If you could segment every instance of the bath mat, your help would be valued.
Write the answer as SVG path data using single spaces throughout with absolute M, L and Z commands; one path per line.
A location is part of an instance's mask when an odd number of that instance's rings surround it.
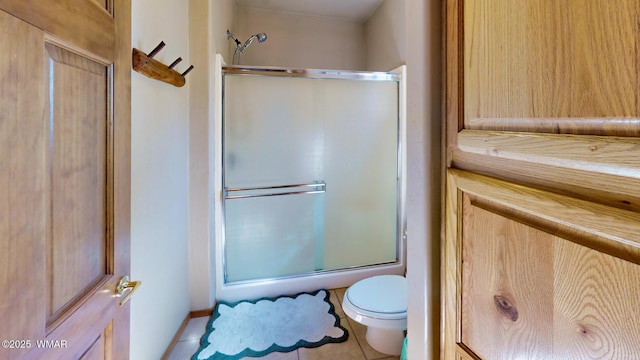
M 192 356 L 192 360 L 225 360 L 240 359 L 244 357 L 260 357 L 273 352 L 289 352 L 301 347 L 313 348 L 328 343 L 338 343 L 348 340 L 348 331 L 340 325 L 340 320 L 333 305 L 329 300 L 329 291 L 323 289 L 310 293 L 301 293 L 294 296 L 284 296 L 276 298 L 265 298 L 254 301 L 242 301 L 231 304 L 220 302 L 216 305 L 212 316 L 207 325 L 206 331 L 201 339 L 198 351 Z

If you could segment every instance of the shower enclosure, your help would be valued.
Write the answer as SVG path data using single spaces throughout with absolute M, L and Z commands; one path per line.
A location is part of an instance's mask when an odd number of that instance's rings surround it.
M 404 167 L 403 148 L 404 126 L 402 106 L 402 68 L 395 72 L 382 73 L 284 69 L 264 67 L 226 66 L 221 68 L 222 92 L 222 111 L 220 125 L 220 177 L 216 248 L 217 296 L 224 299 L 247 298 L 311 290 L 315 288 L 345 286 L 364 277 L 382 273 L 404 273 Z

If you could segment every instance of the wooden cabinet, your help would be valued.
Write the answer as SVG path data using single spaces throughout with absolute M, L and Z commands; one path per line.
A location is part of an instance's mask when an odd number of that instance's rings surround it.
M 463 22 L 459 27 L 463 31 L 464 95 L 464 124 L 467 129 L 509 129 L 577 133 L 611 133 L 639 135 L 638 121 L 630 121 L 627 126 L 620 126 L 619 120 L 628 117 L 638 117 L 638 60 L 636 52 L 637 42 L 638 1 L 622 0 L 610 1 L 588 0 L 461 0 Z M 599 117 L 605 124 L 608 119 L 614 124 L 608 125 L 585 120 Z
M 455 359 L 455 353 L 472 354 L 482 359 L 628 359 L 640 353 L 640 272 L 640 214 L 458 170 L 449 170 L 447 182 L 447 217 L 445 261 L 446 304 L 447 358 Z
M 639 34 L 640 0 L 601 1 L 597 0 L 446 0 L 446 93 L 445 150 L 446 169 L 445 234 L 443 241 L 443 358 L 451 359 L 640 359 L 640 163 L 640 38 Z

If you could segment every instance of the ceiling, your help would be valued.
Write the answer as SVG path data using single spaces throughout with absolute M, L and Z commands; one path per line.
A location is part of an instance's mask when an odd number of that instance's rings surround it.
M 238 6 L 270 10 L 309 15 L 324 16 L 350 19 L 363 21 L 369 18 L 381 4 L 385 0 L 236 0 L 236 5 Z

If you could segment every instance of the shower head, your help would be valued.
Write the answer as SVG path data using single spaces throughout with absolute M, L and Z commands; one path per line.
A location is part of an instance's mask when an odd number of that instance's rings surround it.
M 257 39 L 259 43 L 261 43 L 267 40 L 267 35 L 264 33 L 259 33 L 254 35 L 253 35 L 246 41 L 242 47 L 239 47 L 239 53 L 242 54 L 244 50 L 245 50 L 250 46 L 253 41 Z
M 266 33 L 259 33 L 253 36 L 256 36 L 259 42 L 260 43 L 261 43 L 267 40 L 267 36 Z
M 243 44 L 228 30 L 226 34 L 227 39 L 233 39 L 236 45 L 236 48 L 233 55 L 232 64 L 235 64 L 236 54 L 238 57 L 238 62 L 241 54 L 250 46 L 253 41 L 257 39 L 259 43 L 261 43 L 267 40 L 267 35 L 264 33 L 260 33 L 253 35 Z

